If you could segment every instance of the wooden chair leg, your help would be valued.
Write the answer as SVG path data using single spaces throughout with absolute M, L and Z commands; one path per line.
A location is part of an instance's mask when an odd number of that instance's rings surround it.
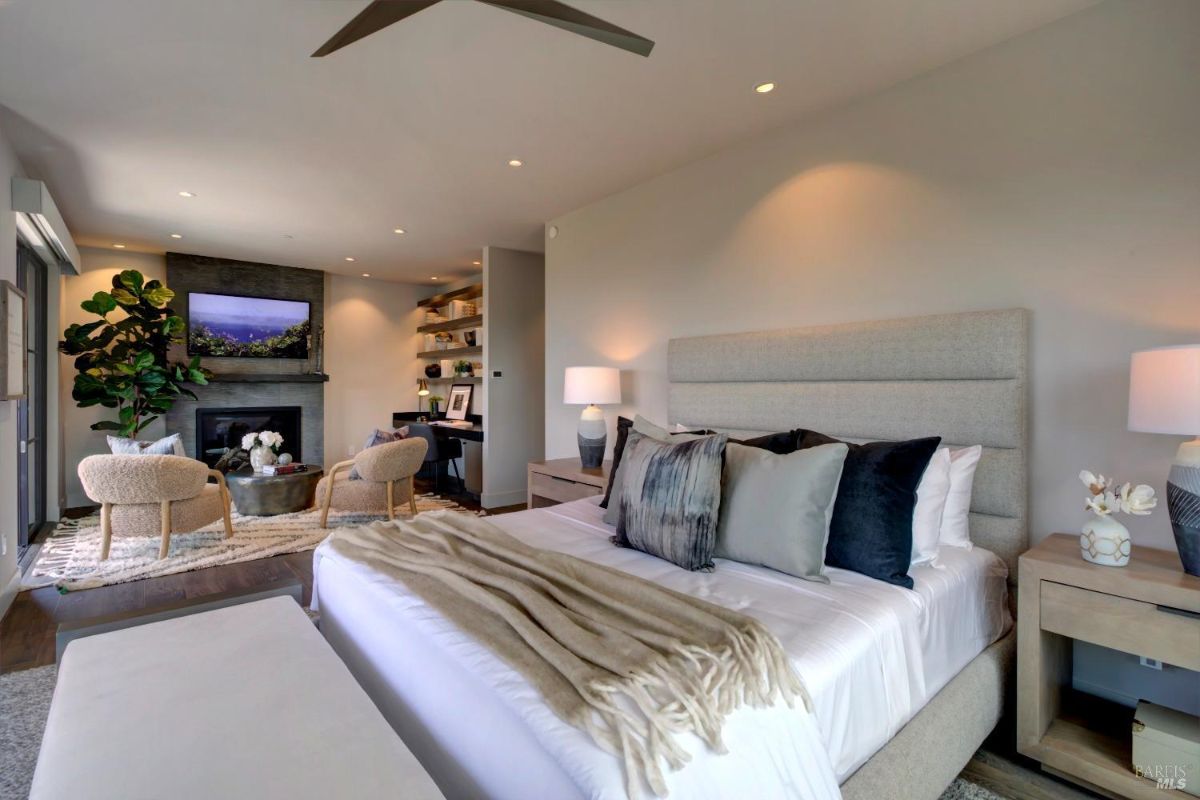
M 408 478 L 409 504 L 411 513 L 414 517 L 418 514 L 415 498 L 415 491 L 414 476 L 410 475 Z
M 101 511 L 102 546 L 100 556 L 101 561 L 109 559 L 112 534 L 111 514 L 113 506 L 109 503 L 102 503 Z
M 390 522 L 395 519 L 394 494 L 394 481 L 389 479 L 386 483 L 387 515 Z
M 170 501 L 162 501 L 160 505 L 161 511 L 161 530 L 162 538 L 159 555 L 159 559 L 166 559 L 169 550 L 171 531 L 171 505 Z
M 227 540 L 233 537 L 233 529 L 231 519 L 231 499 L 227 489 L 222 487 L 221 491 L 222 497 L 224 527 Z
M 327 528 L 328 517 L 330 509 L 333 490 L 333 479 L 331 474 L 325 492 L 325 496 L 322 502 L 322 511 L 320 523 L 322 528 Z

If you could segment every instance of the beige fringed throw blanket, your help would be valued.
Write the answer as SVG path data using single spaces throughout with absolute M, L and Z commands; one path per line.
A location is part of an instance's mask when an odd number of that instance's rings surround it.
M 690 759 L 675 738 L 676 733 L 693 732 L 717 752 L 725 752 L 720 733 L 725 716 L 743 704 L 759 707 L 800 697 L 809 708 L 809 697 L 776 638 L 756 620 L 621 572 L 560 553 L 530 547 L 481 518 L 431 511 L 408 521 L 338 529 L 326 546 L 394 578 L 522 674 L 561 719 L 589 734 L 601 746 L 623 759 L 629 797 L 640 797 L 643 780 L 657 796 L 667 794 L 661 762 L 677 770 Z

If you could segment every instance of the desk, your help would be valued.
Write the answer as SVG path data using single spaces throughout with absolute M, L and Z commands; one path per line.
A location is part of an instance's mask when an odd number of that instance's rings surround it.
M 484 428 L 481 417 L 473 415 L 471 427 L 454 427 L 443 425 L 431 425 L 434 435 L 440 438 L 455 438 L 482 443 L 484 439 Z M 429 417 L 419 412 L 394 412 L 392 420 L 393 427 L 400 427 L 411 422 L 418 422 L 422 416 Z M 433 421 L 445 420 L 440 416 Z

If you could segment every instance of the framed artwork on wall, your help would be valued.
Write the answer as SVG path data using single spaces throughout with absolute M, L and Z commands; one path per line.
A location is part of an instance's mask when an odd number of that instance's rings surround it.
M 446 418 L 452 420 L 465 420 L 469 409 L 473 386 L 469 384 L 454 384 L 451 388 L 447 404 Z
M 8 280 L 0 280 L 0 398 L 7 400 L 23 398 L 27 391 L 25 384 L 26 378 L 26 295 Z

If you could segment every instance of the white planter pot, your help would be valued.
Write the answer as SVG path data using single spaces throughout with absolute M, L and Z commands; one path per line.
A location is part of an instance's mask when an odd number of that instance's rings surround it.
M 1094 517 L 1083 526 L 1080 539 L 1081 552 L 1083 559 L 1091 563 L 1107 566 L 1122 567 L 1129 563 L 1131 550 L 1130 534 L 1125 526 L 1110 516 Z
M 272 464 L 276 463 L 276 455 L 270 448 L 263 445 L 258 445 L 250 450 L 249 456 L 253 472 L 257 473 L 261 473 L 264 465 Z

